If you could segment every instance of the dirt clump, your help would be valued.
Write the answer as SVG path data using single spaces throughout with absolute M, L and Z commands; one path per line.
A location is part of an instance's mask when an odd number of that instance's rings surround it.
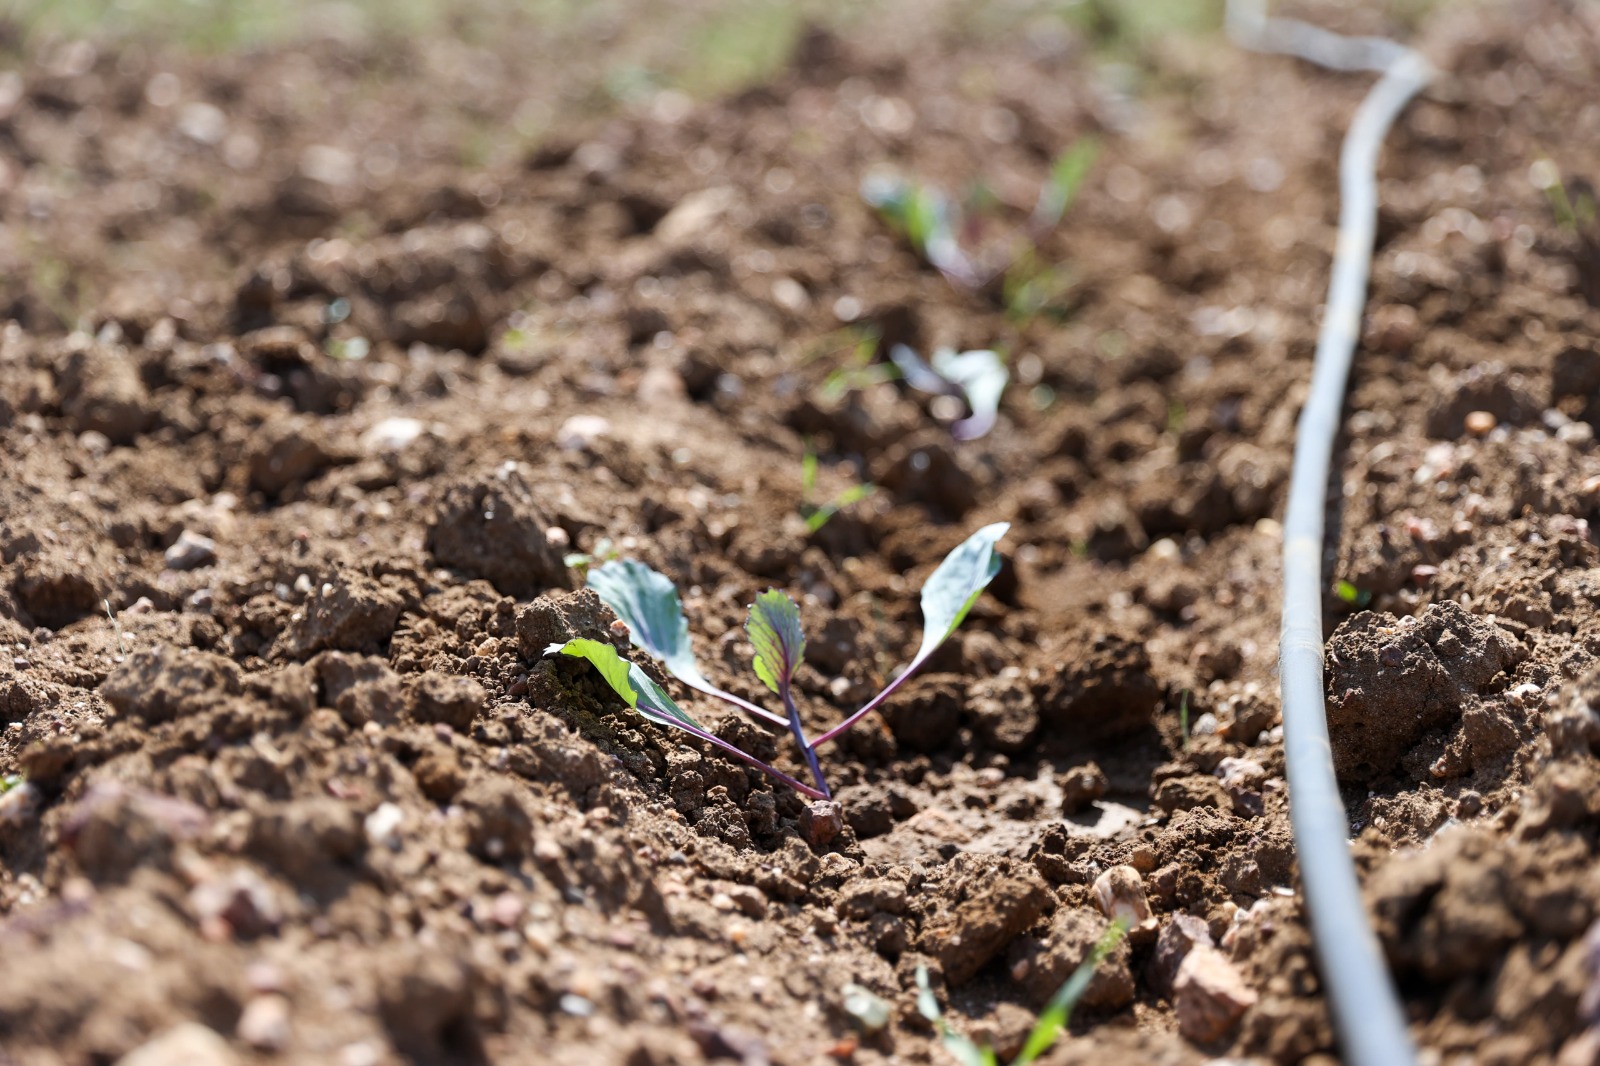
M 439 505 L 439 512 L 428 528 L 427 547 L 437 564 L 488 580 L 503 594 L 527 598 L 568 584 L 560 538 L 551 535 L 559 530 L 539 503 L 523 467 L 510 462 L 489 473 L 463 479 L 447 488 Z
M 1488 691 L 1492 681 L 1520 658 L 1511 639 L 1491 624 L 1474 617 L 1456 603 L 1430 604 L 1420 616 L 1399 618 L 1365 611 L 1343 622 L 1330 639 L 1326 655 L 1329 727 L 1333 737 L 1336 769 L 1344 780 L 1367 781 L 1391 772 L 1399 761 L 1428 731 L 1457 720 L 1466 706 Z
M 1028 936 L 1013 943 L 1007 955 L 1009 972 L 1021 985 L 1035 1008 L 1043 1006 L 1088 957 L 1106 929 L 1105 919 L 1094 911 L 1082 908 L 1063 908 L 1057 912 L 1045 936 L 1037 939 Z M 1079 1003 L 1088 1010 L 1115 1010 L 1132 1002 L 1137 991 L 1131 968 L 1131 947 L 1124 938 L 1097 968 Z
M 1019 864 L 976 856 L 963 856 L 955 862 L 940 889 L 940 910 L 923 923 L 917 947 L 939 959 L 945 980 L 954 988 L 964 984 L 1049 909 L 1051 897 L 1047 885 L 1030 869 Z
M 193 715 L 223 703 L 242 692 L 242 673 L 234 662 L 222 656 L 159 644 L 154 648 L 135 651 L 109 674 L 100 687 L 99 692 L 117 712 L 153 724 Z

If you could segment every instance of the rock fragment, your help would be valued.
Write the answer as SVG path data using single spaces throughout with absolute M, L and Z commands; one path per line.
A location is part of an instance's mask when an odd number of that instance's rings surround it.
M 292 1037 L 292 1014 L 290 1001 L 280 993 L 265 993 L 252 998 L 244 1007 L 237 1028 L 237 1036 L 244 1043 L 257 1050 L 268 1052 L 279 1052 L 288 1047 Z
M 1113 920 L 1122 919 L 1128 922 L 1130 931 L 1152 930 L 1156 922 L 1151 914 L 1145 890 L 1139 872 L 1130 865 L 1119 865 L 1107 869 L 1096 878 L 1092 890 L 1096 903 L 1107 917 Z
M 1159 934 L 1153 954 L 1145 972 L 1151 988 L 1164 995 L 1170 994 L 1182 962 L 1195 947 L 1215 947 L 1208 924 L 1201 917 L 1179 912 L 1171 917 Z
M 179 571 L 186 571 L 209 565 L 215 562 L 217 557 L 216 544 L 212 539 L 185 529 L 178 538 L 164 553 L 164 561 L 166 568 Z
M 1174 983 L 1174 1000 L 1180 1031 L 1187 1039 L 1199 1044 L 1208 1044 L 1220 1040 L 1229 1034 L 1245 1011 L 1255 1004 L 1258 997 L 1246 984 L 1236 968 L 1222 952 L 1207 945 L 1196 945 L 1187 955 L 1179 967 Z
M 824 848 L 835 839 L 843 829 L 844 822 L 842 808 L 838 802 L 829 800 L 818 800 L 806 806 L 801 812 L 798 823 L 802 835 L 813 848 Z

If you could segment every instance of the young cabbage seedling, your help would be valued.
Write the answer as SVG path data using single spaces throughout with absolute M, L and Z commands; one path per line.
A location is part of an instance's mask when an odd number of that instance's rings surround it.
M 1091 950 L 1089 955 L 1058 990 L 1037 1020 L 1022 1048 L 1009 1066 L 1028 1066 L 1052 1047 L 1069 1023 L 1071 1012 L 1086 990 L 1099 966 L 1124 937 L 1128 927 L 1126 919 L 1119 918 L 1110 925 Z M 969 1038 L 953 1029 L 945 1022 L 930 986 L 926 966 L 919 966 L 916 972 L 919 1012 L 938 1028 L 942 1044 L 962 1066 L 999 1066 L 997 1053 L 990 1047 L 981 1047 Z
M 1016 228 L 996 245 L 989 241 L 976 253 L 967 251 L 961 235 L 972 237 L 988 227 L 995 204 L 993 197 L 979 197 L 966 215 L 938 189 L 884 173 L 869 175 L 861 185 L 861 197 L 895 230 L 904 236 L 921 257 L 959 287 L 977 290 L 1008 271 L 1023 257 L 1035 255 L 1039 240 L 1058 223 L 1075 198 L 1099 153 L 1099 142 L 1090 136 L 1074 141 L 1054 161 L 1026 225 Z
M 947 348 L 934 350 L 929 367 L 909 345 L 897 344 L 891 350 L 891 359 L 907 383 L 919 391 L 937 395 L 951 395 L 963 398 L 972 412 L 970 416 L 957 422 L 950 429 L 957 440 L 975 440 L 987 434 L 996 423 L 1002 394 L 1009 379 L 1009 372 L 1002 357 L 993 350 L 976 350 L 960 352 Z
M 790 731 L 815 783 L 806 785 L 718 737 L 681 708 L 638 666 L 622 658 L 611 644 L 583 638 L 548 646 L 546 654 L 562 654 L 588 660 L 612 688 L 633 709 L 656 724 L 686 732 L 725 751 L 809 797 L 826 800 L 831 795 L 816 751 L 886 700 L 917 671 L 960 624 L 1002 566 L 995 545 L 1010 527 L 1000 522 L 980 529 L 947 555 L 921 590 L 925 636 L 911 663 L 872 700 L 812 741 L 806 737 L 793 691 L 793 676 L 804 659 L 805 641 L 797 606 L 785 593 L 772 588 L 759 595 L 750 608 L 746 629 L 755 651 L 753 666 L 757 677 L 778 697 L 784 712 L 782 716 L 714 686 L 702 673 L 694 656 L 677 592 L 670 580 L 636 559 L 616 560 L 589 572 L 587 583 L 627 626 L 633 643 L 664 665 L 668 673 L 689 687 Z

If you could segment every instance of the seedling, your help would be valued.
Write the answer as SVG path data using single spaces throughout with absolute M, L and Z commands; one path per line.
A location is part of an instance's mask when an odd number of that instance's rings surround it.
M 951 348 L 938 349 L 932 354 L 930 367 L 908 346 L 901 344 L 891 349 L 891 359 L 909 385 L 925 393 L 959 396 L 965 400 L 972 414 L 951 426 L 952 434 L 959 440 L 974 440 L 986 435 L 996 424 L 1001 397 L 1009 378 L 1008 369 L 999 354 L 991 350 L 974 350 L 957 353 Z
M 1569 196 L 1568 189 L 1555 163 L 1547 158 L 1540 158 L 1530 168 L 1530 175 L 1535 184 L 1544 192 L 1559 225 L 1564 229 L 1574 232 L 1596 220 L 1597 208 L 1593 191 L 1579 185 L 1576 196 Z
M 1179 711 L 1179 720 L 1182 744 L 1182 749 L 1186 754 L 1190 749 L 1191 740 L 1190 727 L 1190 690 L 1186 689 L 1182 694 Z
M 118 654 L 114 662 L 121 663 L 126 659 L 126 652 L 122 627 L 112 610 L 108 599 L 103 599 L 103 605 L 107 615 L 115 631 L 117 638 Z
M 982 190 L 972 198 L 969 212 L 961 212 L 939 189 L 884 174 L 871 175 L 862 183 L 861 197 L 928 262 L 954 284 L 969 289 L 981 288 L 1026 260 L 1030 265 L 1021 270 L 1014 283 L 1008 276 L 1008 308 L 1014 295 L 1019 299 L 1018 307 L 1027 307 L 1020 293 L 1031 284 L 1058 283 L 1053 271 L 1037 268 L 1037 241 L 1056 225 L 1074 200 L 1099 151 L 1098 142 L 1090 136 L 1074 142 L 1055 159 L 1027 224 L 1010 231 L 1008 236 L 987 246 L 992 255 L 967 250 L 960 236 L 974 237 L 989 227 L 997 202 Z
M 848 487 L 836 495 L 832 501 L 820 505 L 814 502 L 818 469 L 818 457 L 808 448 L 803 456 L 802 467 L 802 496 L 800 511 L 808 533 L 814 534 L 824 527 L 831 518 L 841 510 L 870 496 L 877 490 L 873 483 L 860 483 Z
M 1098 968 L 1123 939 L 1128 927 L 1126 919 L 1120 918 L 1111 924 L 1098 940 L 1086 958 L 1055 994 L 1037 1020 L 1022 1048 L 1009 1066 L 1027 1066 L 1051 1048 L 1069 1023 L 1071 1012 L 1086 990 Z M 990 1047 L 981 1047 L 969 1038 L 953 1029 L 945 1022 L 929 983 L 926 967 L 920 964 L 916 972 L 919 1012 L 937 1027 L 943 1045 L 962 1066 L 999 1066 L 998 1054 Z
M 874 361 L 878 343 L 876 331 L 864 330 L 845 331 L 849 341 L 850 353 L 842 365 L 831 371 L 822 384 L 821 391 L 824 398 L 834 402 L 850 391 L 858 391 L 893 380 L 900 375 L 897 368 L 892 365 Z M 828 352 L 838 351 L 838 347 L 831 347 Z
M 610 643 L 582 638 L 548 646 L 546 655 L 559 653 L 588 660 L 628 706 L 656 724 L 685 732 L 717 747 L 810 798 L 827 799 L 831 794 L 815 752 L 895 693 L 952 634 L 999 571 L 1001 563 L 995 545 L 1010 527 L 1005 522 L 984 526 L 947 555 L 922 588 L 923 640 L 911 663 L 869 702 L 814 740 L 807 739 L 793 694 L 793 678 L 804 657 L 805 640 L 796 603 L 780 590 L 768 589 L 751 605 L 745 629 L 755 650 L 753 668 L 758 678 L 777 696 L 785 712 L 780 715 L 716 687 L 702 674 L 694 655 L 678 594 L 670 579 L 635 559 L 616 560 L 590 572 L 586 582 L 626 625 L 633 643 L 663 664 L 668 673 L 690 688 L 729 703 L 754 716 L 790 731 L 815 783 L 808 786 L 720 738 L 685 711 L 637 665 L 622 658 Z
M 25 782 L 23 776 L 19 774 L 12 774 L 8 775 L 0 775 L 0 795 L 3 795 L 21 786 Z
M 1370 604 L 1373 595 L 1370 590 L 1362 589 L 1347 580 L 1341 580 L 1336 583 L 1334 590 L 1336 596 L 1342 601 L 1354 607 L 1363 608 Z
M 576 552 L 568 553 L 563 556 L 563 565 L 585 574 L 597 560 L 602 563 L 619 558 L 619 554 L 610 538 L 600 538 L 592 552 Z
M 861 196 L 894 229 L 905 237 L 922 258 L 956 284 L 968 288 L 979 288 L 985 279 L 979 269 L 962 249 L 955 230 L 957 213 L 943 193 L 934 188 L 886 175 L 874 175 L 863 181 Z

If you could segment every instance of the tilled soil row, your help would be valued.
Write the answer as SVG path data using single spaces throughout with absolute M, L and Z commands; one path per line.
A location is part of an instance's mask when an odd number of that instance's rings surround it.
M 69 44 L 0 85 L 8 326 L 0 334 L 0 775 L 0 1056 L 20 1063 L 194 1061 L 697 1063 L 934 1062 L 944 1055 L 914 1007 L 915 970 L 925 965 L 954 1025 L 1009 1052 L 1121 907 L 1139 921 L 1097 974 L 1052 1061 L 1299 1060 L 1333 1048 L 1294 877 L 1274 668 L 1282 496 L 1332 244 L 1335 147 L 1363 84 L 1208 40 L 1163 48 L 1140 96 L 1124 95 L 1077 36 L 1032 24 L 996 42 L 919 32 L 896 48 L 810 32 L 770 84 L 705 106 L 672 96 L 609 120 L 575 120 L 515 160 L 475 169 L 441 155 L 429 84 L 468 94 L 482 122 L 512 124 L 520 102 L 445 41 L 383 60 L 330 48 L 201 61 Z M 1554 5 L 1438 14 L 1420 43 L 1450 78 L 1406 114 L 1389 146 L 1373 298 L 1343 443 L 1327 668 L 1330 724 L 1377 927 L 1425 1047 L 1486 1062 L 1589 1062 L 1596 1056 L 1596 750 L 1600 750 L 1600 450 L 1600 233 L 1582 208 L 1600 143 L 1595 16 Z M 871 697 L 920 641 L 916 589 L 946 551 L 988 521 L 1010 521 L 1005 570 L 924 675 L 846 735 L 828 759 L 847 823 L 831 841 L 805 831 L 805 802 L 755 772 L 632 715 L 585 666 L 545 658 L 548 644 L 581 635 L 631 650 L 571 556 L 636 555 L 675 579 L 712 681 L 758 700 L 741 625 L 747 603 L 770 584 L 794 593 L 812 636 L 797 688 L 813 736 Z M 1102 149 L 1080 197 L 1037 253 L 1070 277 L 1051 309 L 1020 315 L 1000 288 L 954 289 L 860 203 L 859 180 L 884 164 L 952 190 L 981 177 L 1005 214 L 1024 217 L 1055 154 L 1091 133 Z M 891 343 L 1005 350 L 1013 374 L 994 433 L 957 443 L 950 408 L 874 371 Z M 679 693 L 728 740 L 800 774 L 783 737 Z M 810 532 L 801 514 L 804 454 L 820 456 L 814 503 L 865 480 L 877 491 Z M 889 1020 L 873 1028 L 845 1008 L 850 984 L 886 1002 Z M 1393 27 L 1333 9 L 1309 13 L 1369 33 Z M 361 76 L 411 64 L 375 98 Z

